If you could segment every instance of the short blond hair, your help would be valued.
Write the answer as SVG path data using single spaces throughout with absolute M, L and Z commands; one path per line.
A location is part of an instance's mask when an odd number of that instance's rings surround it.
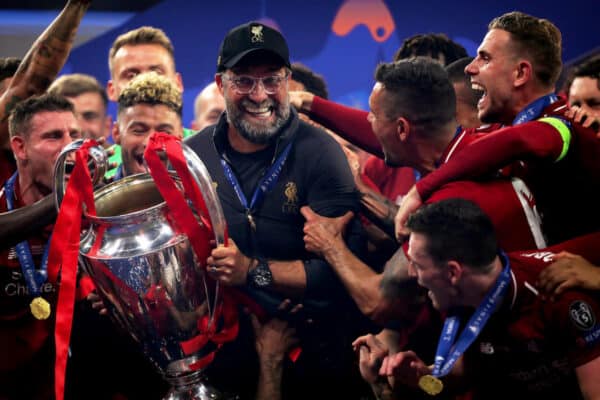
M 142 26 L 142 27 L 129 31 L 117 37 L 109 51 L 109 68 L 112 74 L 113 68 L 113 62 L 116 52 L 122 47 L 128 45 L 155 44 L 160 46 L 167 50 L 175 66 L 174 53 L 174 47 L 169 38 L 162 29 L 148 26 Z
M 172 81 L 165 77 L 154 72 L 147 72 L 136 76 L 129 82 L 121 93 L 118 99 L 118 111 L 119 113 L 125 109 L 139 104 L 160 105 L 164 105 L 174 111 L 181 117 L 182 113 L 182 94 L 180 90 Z

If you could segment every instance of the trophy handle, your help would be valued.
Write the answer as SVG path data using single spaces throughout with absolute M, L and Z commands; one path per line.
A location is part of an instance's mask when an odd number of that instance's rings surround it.
M 189 148 L 185 143 L 181 142 L 183 151 L 188 167 L 202 194 L 205 198 L 208 211 L 215 235 L 215 240 L 217 245 L 224 245 L 226 224 L 224 219 L 220 201 L 215 189 L 212 184 L 212 179 L 204 164 L 194 151 Z
M 79 139 L 64 147 L 56 161 L 54 168 L 54 188 L 55 204 L 58 210 L 59 209 L 65 194 L 66 186 L 65 188 L 66 162 L 67 156 L 81 147 L 84 143 L 84 139 Z M 90 161 L 88 159 L 88 167 L 92 173 L 92 186 L 94 187 L 101 181 L 107 170 L 108 162 L 106 154 L 100 145 L 89 148 Z

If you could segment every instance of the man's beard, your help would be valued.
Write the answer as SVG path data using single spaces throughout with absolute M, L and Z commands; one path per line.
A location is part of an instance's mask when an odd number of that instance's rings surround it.
M 236 104 L 225 97 L 226 109 L 228 122 L 234 126 L 243 138 L 255 144 L 265 144 L 278 134 L 289 118 L 290 114 L 290 109 L 289 98 L 286 97 L 285 101 L 277 104 L 271 97 L 260 104 L 257 104 L 246 98 L 239 103 L 242 108 L 259 109 L 266 107 L 273 108 L 273 112 L 275 116 L 275 122 L 265 121 L 262 123 L 250 122 L 244 119 L 244 111 Z

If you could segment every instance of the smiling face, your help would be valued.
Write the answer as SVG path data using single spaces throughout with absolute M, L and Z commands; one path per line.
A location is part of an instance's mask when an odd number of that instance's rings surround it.
M 492 29 L 486 35 L 478 50 L 477 57 L 465 68 L 465 72 L 470 76 L 473 89 L 480 90 L 484 92 L 477 105 L 479 119 L 485 123 L 491 123 L 498 122 L 511 123 L 515 115 L 514 110 L 514 83 L 518 65 L 517 58 L 513 53 L 510 33 L 500 29 Z
M 223 76 L 217 75 L 216 82 L 223 94 L 229 124 L 245 139 L 256 144 L 264 144 L 277 135 L 290 116 L 290 108 L 286 69 L 280 66 L 272 65 L 258 65 L 254 66 L 245 66 L 226 71 Z M 235 79 L 244 76 L 255 78 L 262 78 L 271 76 L 286 77 L 272 94 L 267 93 L 262 82 L 257 82 L 251 92 L 242 95 L 236 87 Z
M 183 90 L 181 76 L 175 70 L 174 60 L 168 51 L 162 46 L 158 44 L 139 44 L 133 45 L 129 44 L 121 47 L 115 54 L 111 63 L 111 79 L 108 84 L 107 91 L 110 100 L 117 101 L 120 94 L 127 84 L 136 76 L 143 73 L 152 71 L 165 76 Z
M 573 81 L 569 89 L 569 104 L 572 106 L 577 106 L 582 108 L 588 115 L 600 118 L 600 90 L 599 86 L 600 84 L 599 79 L 595 79 L 590 77 L 585 77 L 576 77 Z
M 180 116 L 175 111 L 164 105 L 137 104 L 120 112 L 113 133 L 116 143 L 121 146 L 123 166 L 125 176 L 137 173 L 146 172 L 143 156 L 150 134 L 157 132 L 165 132 L 176 136 L 180 138 L 183 136 L 183 129 Z
M 82 133 L 84 138 L 88 138 L 96 140 L 103 138 L 107 138 L 110 132 L 110 118 L 106 114 L 106 108 L 102 98 L 99 93 L 93 92 L 86 92 L 76 96 L 66 98 L 73 104 Z
M 13 151 L 18 161 L 20 175 L 28 178 L 27 180 L 33 182 L 36 191 L 42 195 L 46 195 L 52 192 L 54 186 L 53 179 L 54 164 L 63 147 L 69 144 L 74 140 L 79 139 L 81 135 L 75 115 L 69 111 L 42 111 L 34 115 L 29 124 L 28 132 L 12 138 L 11 142 Z

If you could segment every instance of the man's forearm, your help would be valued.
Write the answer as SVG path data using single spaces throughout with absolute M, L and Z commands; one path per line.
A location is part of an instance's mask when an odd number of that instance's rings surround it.
M 381 295 L 379 289 L 381 276 L 374 271 L 368 266 L 360 261 L 345 244 L 341 241 L 326 251 L 323 255 L 331 267 L 336 273 L 346 289 L 363 314 L 370 318 L 374 318 L 377 307 L 381 301 Z
M 256 397 L 257 400 L 276 400 L 281 399 L 281 385 L 283 374 L 283 360 L 278 357 L 271 357 L 267 358 L 261 358 L 260 363 L 259 379 Z
M 307 280 L 303 261 L 299 260 L 289 261 L 280 261 L 270 260 L 268 261 L 273 277 L 273 283 L 270 290 L 289 297 L 293 299 L 301 298 L 306 290 Z
M 7 248 L 16 244 L 30 236 L 33 232 L 37 231 L 54 222 L 57 214 L 53 196 L 52 194 L 30 206 L 20 208 L 13 211 L 2 213 L 0 215 L 0 242 L 3 248 Z
M 366 189 L 361 189 L 361 212 L 374 224 L 381 229 L 392 238 L 395 238 L 394 225 L 394 218 L 398 209 L 398 206 L 388 199 L 383 196 L 376 193 L 372 190 L 364 188 Z
M 31 96 L 43 93 L 55 78 L 62 68 L 71 50 L 78 27 L 82 18 L 90 4 L 90 1 L 78 1 L 70 0 L 59 15 L 35 41 L 25 56 L 0 99 L 0 137 L 4 143 L 8 137 L 7 120 L 11 110 L 18 102 Z

